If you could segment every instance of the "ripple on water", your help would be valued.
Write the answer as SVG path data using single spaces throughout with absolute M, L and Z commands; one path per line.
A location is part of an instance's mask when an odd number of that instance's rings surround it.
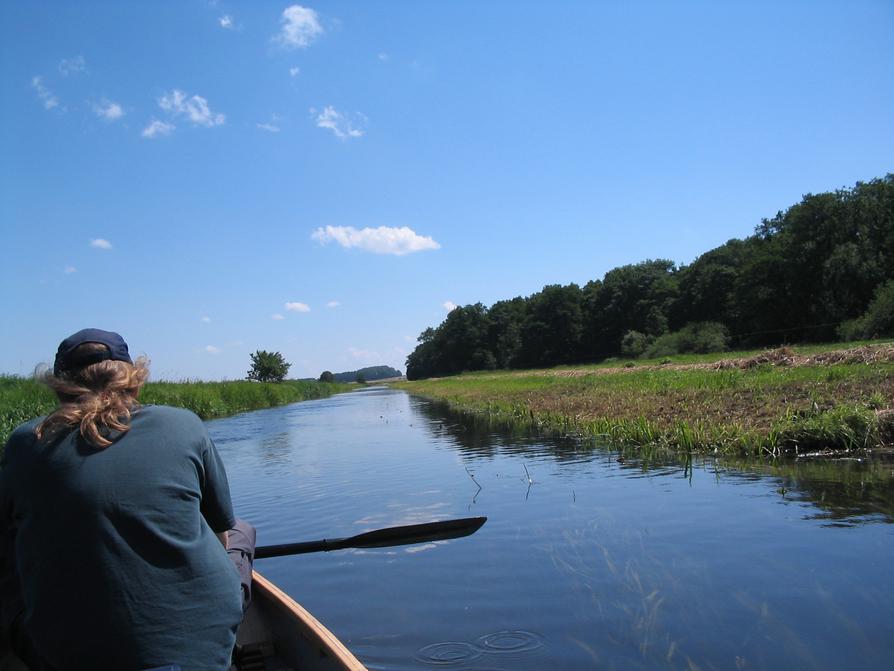
M 442 666 L 463 664 L 476 659 L 481 656 L 481 651 L 471 644 L 459 641 L 451 641 L 428 645 L 418 650 L 416 656 L 420 662 Z
M 543 645 L 542 639 L 538 634 L 522 630 L 500 631 L 484 635 L 475 640 L 475 645 L 484 652 L 491 653 L 526 652 L 536 650 Z
M 535 633 L 522 630 L 505 630 L 482 635 L 471 644 L 460 641 L 454 641 L 432 644 L 419 649 L 416 654 L 416 658 L 423 663 L 442 666 L 458 665 L 471 662 L 484 655 L 492 655 L 506 653 L 517 653 L 533 651 L 541 647 L 543 643 L 542 637 Z

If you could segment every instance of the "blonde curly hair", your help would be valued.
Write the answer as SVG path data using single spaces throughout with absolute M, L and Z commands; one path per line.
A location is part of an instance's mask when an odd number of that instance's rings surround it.
M 90 364 L 78 369 L 68 370 L 56 375 L 49 369 L 38 373 L 37 377 L 54 391 L 59 401 L 59 407 L 42 421 L 35 431 L 38 438 L 51 435 L 59 431 L 79 427 L 80 434 L 88 443 L 98 448 L 105 448 L 113 443 L 107 436 L 108 430 L 123 432 L 129 431 L 132 412 L 139 408 L 137 397 L 149 374 L 147 358 L 140 357 L 132 364 L 124 361 L 106 360 Z M 109 349 L 106 345 L 88 341 L 75 350 L 76 356 L 87 355 Z

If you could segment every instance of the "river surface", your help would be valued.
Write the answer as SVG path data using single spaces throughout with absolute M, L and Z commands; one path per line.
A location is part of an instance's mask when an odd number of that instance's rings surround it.
M 458 669 L 522 671 L 604 669 L 894 669 L 894 465 L 887 463 L 798 464 L 786 469 L 736 467 L 713 460 L 645 464 L 578 441 L 501 433 L 398 390 L 372 389 L 207 422 L 226 465 L 237 514 L 257 525 L 260 545 L 346 536 L 381 527 L 481 515 L 489 521 L 471 537 L 396 548 L 352 550 L 259 560 L 255 566 L 327 624 L 371 670 Z

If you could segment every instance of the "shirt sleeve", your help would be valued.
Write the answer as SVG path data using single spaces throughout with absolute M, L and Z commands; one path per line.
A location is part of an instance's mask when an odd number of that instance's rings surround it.
M 0 626 L 5 636 L 9 636 L 9 629 L 12 623 L 24 608 L 22 599 L 20 583 L 16 569 L 15 550 L 15 540 L 16 530 L 14 525 L 12 497 L 8 480 L 8 468 L 6 462 L 6 450 L 0 459 Z M 11 446 L 7 442 L 6 449 Z
M 201 512 L 213 531 L 219 533 L 235 527 L 235 519 L 225 467 L 212 440 L 206 436 L 203 446 L 202 456 L 204 475 L 201 504 Z

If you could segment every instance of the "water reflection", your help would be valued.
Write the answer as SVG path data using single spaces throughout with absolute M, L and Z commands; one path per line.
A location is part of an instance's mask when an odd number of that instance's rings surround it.
M 257 567 L 328 625 L 372 669 L 415 671 L 434 668 L 517 671 L 552 669 L 717 669 L 838 668 L 889 669 L 894 653 L 890 622 L 894 621 L 894 575 L 887 569 L 893 543 L 890 463 L 771 464 L 617 451 L 571 436 L 556 437 L 499 428 L 481 417 L 454 414 L 439 406 L 382 388 L 359 392 L 209 423 L 227 467 L 237 512 L 257 523 L 262 544 L 345 536 L 380 527 L 486 514 L 488 523 L 472 536 L 434 543 L 263 560 Z
M 422 418 L 433 434 L 457 449 L 470 464 L 478 459 L 492 459 L 502 455 L 522 456 L 536 453 L 539 459 L 546 455 L 558 464 L 578 465 L 593 462 L 612 465 L 619 475 L 628 478 L 666 476 L 691 480 L 694 468 L 731 481 L 762 482 L 769 478 L 783 503 L 806 503 L 817 509 L 806 513 L 804 518 L 824 521 L 833 526 L 848 526 L 875 522 L 894 523 L 894 456 L 888 453 L 863 458 L 822 461 L 804 459 L 778 460 L 773 462 L 695 455 L 681 456 L 663 453 L 614 450 L 593 440 L 571 435 L 537 435 L 530 424 L 515 425 L 478 413 L 453 411 L 444 403 L 412 399 L 411 410 Z

